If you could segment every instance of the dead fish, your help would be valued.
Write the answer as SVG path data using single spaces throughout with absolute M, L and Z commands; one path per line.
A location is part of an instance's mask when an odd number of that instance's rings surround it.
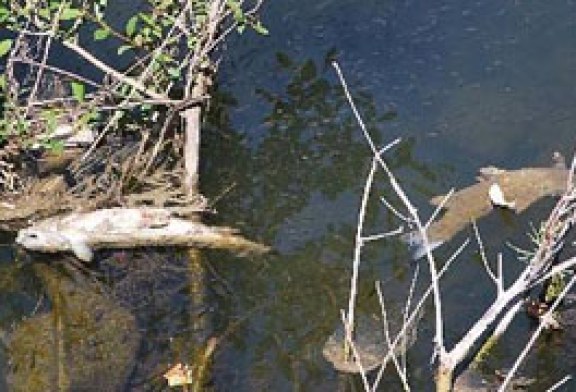
M 526 168 L 515 170 L 506 170 L 493 167 L 489 167 L 480 169 L 477 183 L 454 193 L 443 206 L 445 211 L 440 219 L 431 223 L 427 229 L 428 240 L 431 250 L 438 247 L 453 237 L 473 221 L 478 220 L 491 212 L 497 205 L 493 204 L 491 197 L 496 196 L 509 208 L 513 209 L 517 214 L 523 212 L 531 205 L 540 199 L 547 196 L 559 196 L 566 190 L 569 171 L 558 158 L 556 166 L 548 168 Z M 421 234 L 416 231 L 403 235 L 402 240 L 411 247 L 413 259 L 418 259 L 426 254 Z M 439 206 L 445 196 L 438 196 L 430 200 L 431 205 Z M 498 184 L 500 195 L 494 195 L 494 184 Z
M 167 225 L 170 220 L 170 211 L 159 208 L 139 209 L 121 208 L 112 208 L 114 209 L 99 210 L 87 213 L 73 213 L 62 218 L 58 217 L 41 221 L 29 228 L 20 230 L 16 239 L 16 243 L 30 250 L 41 251 L 49 251 L 53 249 L 70 250 L 81 260 L 88 262 L 93 259 L 93 252 L 88 243 L 91 234 L 96 233 L 114 232 L 121 233 L 147 228 L 159 228 Z

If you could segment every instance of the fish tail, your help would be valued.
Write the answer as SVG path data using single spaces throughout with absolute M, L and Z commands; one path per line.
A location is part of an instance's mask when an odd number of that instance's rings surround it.
M 426 246 L 424 244 L 424 240 L 421 232 L 417 230 L 405 234 L 401 236 L 401 240 L 408 245 L 413 260 L 417 260 L 425 256 L 427 252 Z M 442 245 L 445 242 L 442 240 L 433 240 L 428 237 L 428 245 L 431 251 L 432 251 Z

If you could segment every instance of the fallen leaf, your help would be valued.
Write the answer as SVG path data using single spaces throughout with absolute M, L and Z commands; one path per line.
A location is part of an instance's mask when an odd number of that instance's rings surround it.
M 177 386 L 181 386 L 185 385 L 192 384 L 192 370 L 190 366 L 179 363 L 165 372 L 163 376 L 167 381 L 170 387 Z

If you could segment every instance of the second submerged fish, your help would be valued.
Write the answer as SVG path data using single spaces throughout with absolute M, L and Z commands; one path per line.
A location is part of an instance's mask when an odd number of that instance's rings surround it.
M 566 189 L 569 171 L 561 162 L 561 157 L 556 156 L 560 158 L 554 167 L 526 168 L 515 170 L 505 170 L 492 167 L 480 169 L 479 182 L 454 193 L 444 205 L 445 212 L 439 220 L 433 222 L 428 226 L 427 231 L 430 248 L 434 249 L 449 240 L 473 221 L 477 220 L 490 213 L 494 208 L 489 195 L 494 184 L 498 184 L 506 199 L 517 213 L 521 213 L 538 200 L 547 196 L 560 196 Z M 427 254 L 420 232 L 412 232 L 403 236 L 402 240 L 408 244 L 413 252 L 412 257 L 417 259 Z M 445 196 L 438 196 L 430 200 L 431 205 L 439 205 Z

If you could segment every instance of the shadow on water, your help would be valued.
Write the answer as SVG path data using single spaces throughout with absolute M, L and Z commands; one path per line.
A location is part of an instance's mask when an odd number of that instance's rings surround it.
M 210 313 L 209 302 L 198 303 L 195 297 L 201 293 L 192 291 L 198 280 L 192 282 L 188 252 L 180 252 L 145 249 L 137 252 L 104 252 L 93 267 L 86 268 L 70 257 L 32 257 L 23 254 L 1 266 L 0 294 L 3 301 L 0 325 L 4 347 L 2 351 L 3 390 L 26 391 L 66 390 L 77 391 L 167 390 L 162 374 L 176 362 L 189 363 L 195 359 L 199 336 L 208 333 L 208 327 L 198 322 Z
M 312 4 L 299 0 L 271 4 L 264 12 L 264 21 L 270 26 L 271 36 L 266 39 L 238 42 L 234 38 L 221 70 L 221 90 L 217 91 L 204 141 L 203 187 L 210 197 L 223 195 L 216 205 L 221 220 L 274 245 L 280 254 L 248 265 L 213 259 L 220 273 L 234 290 L 234 296 L 221 298 L 223 325 L 239 318 L 246 321 L 218 356 L 216 375 L 218 390 L 362 390 L 359 383 L 337 375 L 321 357 L 322 346 L 338 319 L 339 310 L 346 305 L 352 249 L 360 195 L 370 155 L 327 61 L 337 56 L 342 65 L 364 119 L 380 144 L 400 135 L 405 142 L 387 156 L 422 213 L 431 212 L 426 201 L 430 196 L 472 184 L 478 168 L 492 164 L 508 168 L 548 165 L 555 149 L 570 156 L 575 119 L 570 108 L 576 97 L 569 81 L 575 57 L 573 33 L 575 7 L 569 3 L 545 5 L 491 1 L 461 3 L 439 0 L 427 3 L 325 1 Z M 459 337 L 492 299 L 492 289 L 472 246 L 445 281 L 448 340 Z M 543 220 L 553 201 L 541 201 L 520 217 L 496 213 L 479 223 L 491 258 L 501 249 L 507 259 L 507 281 L 523 266 L 504 245 L 507 241 L 528 248 L 529 224 Z M 376 311 L 372 280 L 385 279 L 394 296 L 394 284 L 401 288 L 411 273 L 405 250 L 396 240 L 368 247 L 361 273 L 363 311 Z M 432 388 L 423 384 L 429 375 L 430 325 L 424 320 L 422 345 L 411 354 L 411 377 L 418 391 Z M 521 316 L 511 329 L 511 341 L 503 344 L 496 366 L 507 367 L 518 350 L 518 340 L 526 341 L 529 323 Z M 367 229 L 373 233 L 394 228 L 394 222 L 380 205 L 371 205 Z M 534 388 L 544 389 L 562 377 L 571 365 L 550 363 L 538 372 L 543 376 Z M 393 376 L 389 376 L 385 390 L 400 390 Z M 381 185 L 377 192 L 391 198 L 387 185 Z M 470 231 L 455 237 L 453 250 Z M 439 256 L 446 256 L 450 249 L 439 249 Z
M 38 263 L 33 266 L 34 271 L 44 284 L 50 302 L 49 311 L 32 314 L 13 329 L 7 342 L 7 349 L 10 355 L 10 365 L 7 378 L 11 391 L 77 390 L 123 390 L 133 369 L 140 338 L 134 317 L 129 311 L 118 306 L 108 298 L 85 282 L 75 279 L 56 265 L 49 265 Z
M 276 53 L 277 67 L 284 83 L 276 89 L 256 88 L 255 93 L 270 111 L 262 117 L 265 131 L 250 138 L 234 130 L 230 120 L 230 112 L 237 103 L 229 96 L 217 90 L 204 140 L 204 191 L 214 196 L 224 193 L 216 207 L 223 220 L 274 246 L 278 255 L 247 264 L 213 259 L 220 272 L 234 290 L 234 295 L 221 299 L 225 318 L 247 318 L 216 361 L 217 384 L 220 390 L 278 390 L 294 388 L 331 390 L 345 382 L 332 371 L 322 357 L 322 346 L 338 321 L 339 310 L 345 306 L 349 284 L 350 263 L 360 195 L 370 162 L 369 150 L 360 133 L 339 85 L 334 79 L 327 62 L 295 61 L 283 53 Z M 361 308 L 366 312 L 378 312 L 373 279 L 384 279 L 394 298 L 409 281 L 411 265 L 406 250 L 395 241 L 367 247 L 362 274 Z M 434 181 L 440 169 L 433 170 L 413 157 L 414 139 L 410 137 L 387 155 L 390 166 L 412 184 L 426 197 L 434 193 Z M 396 117 L 392 110 L 378 108 L 369 92 L 358 89 L 353 92 L 368 128 L 375 135 Z M 397 224 L 379 202 L 369 206 L 368 230 L 375 233 L 396 228 Z M 390 188 L 382 182 L 379 194 L 398 204 Z

